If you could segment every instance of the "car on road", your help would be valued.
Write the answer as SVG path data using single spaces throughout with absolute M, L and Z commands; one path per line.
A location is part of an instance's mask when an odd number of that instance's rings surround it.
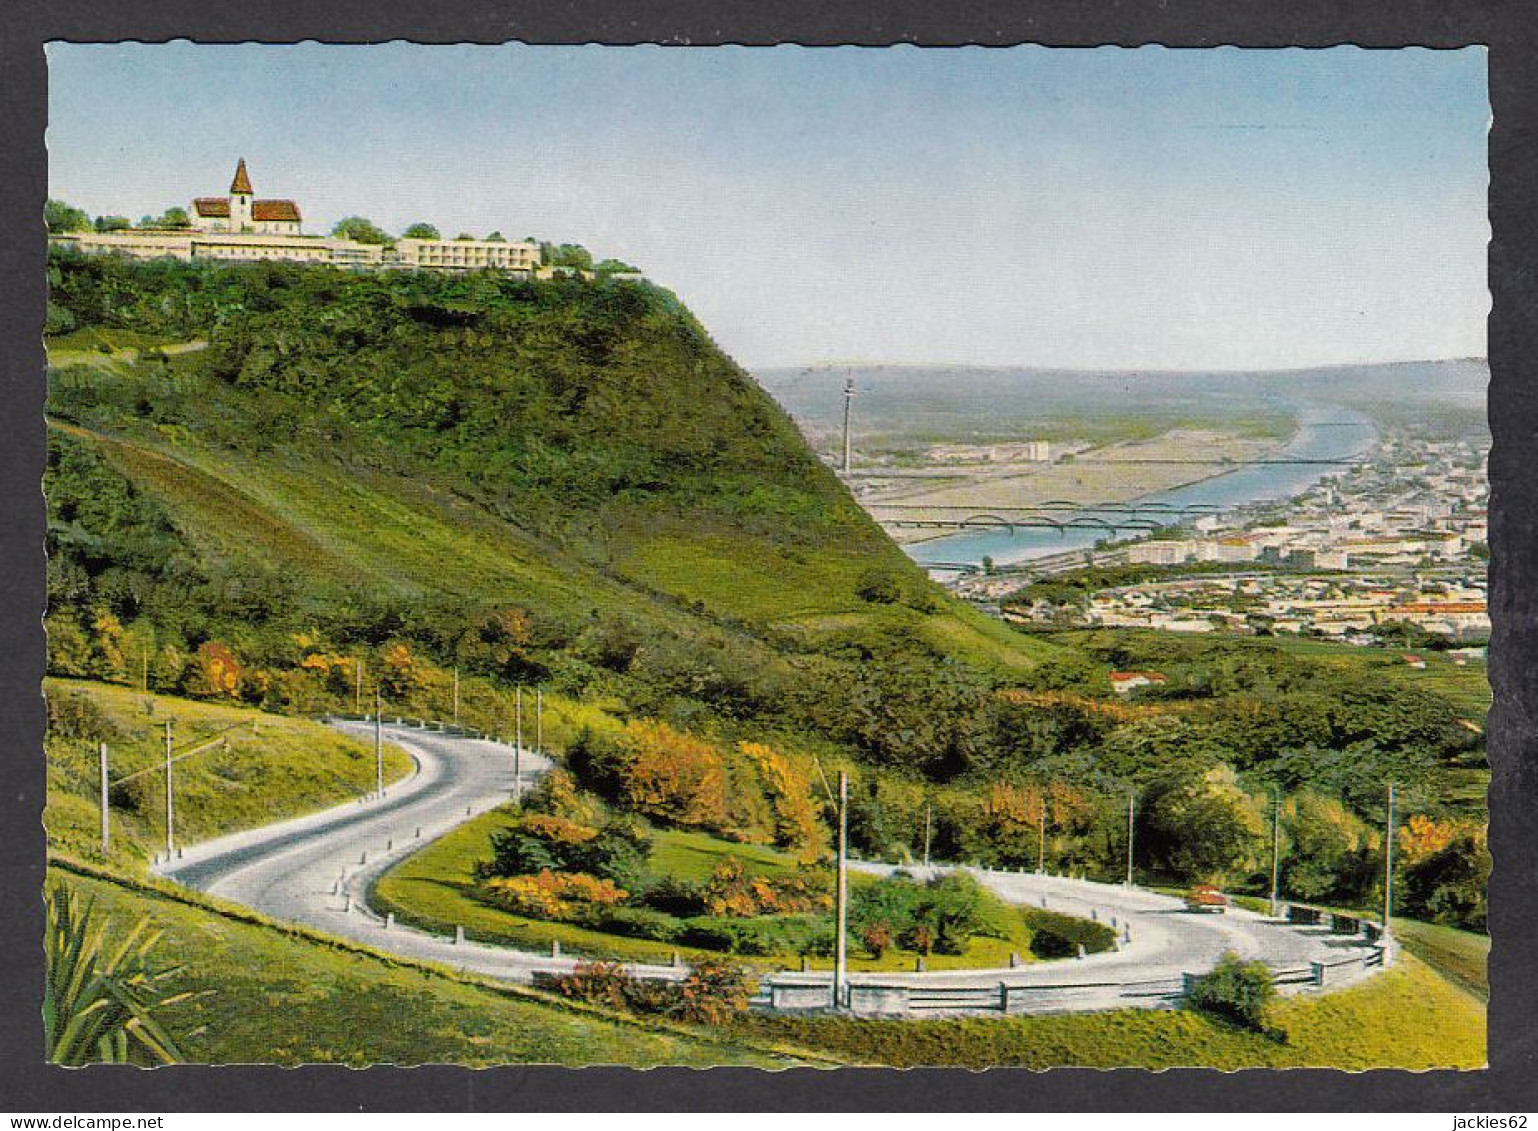
M 1192 887 L 1183 897 L 1187 910 L 1194 912 L 1209 912 L 1224 913 L 1230 905 L 1231 901 L 1217 886 L 1209 884 L 1199 884 Z

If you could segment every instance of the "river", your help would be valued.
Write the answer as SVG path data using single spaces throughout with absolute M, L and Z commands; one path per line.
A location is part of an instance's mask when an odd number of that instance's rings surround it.
M 1091 547 L 1104 537 L 1130 537 L 1136 530 L 1068 529 L 1061 531 L 1036 527 L 978 529 L 907 545 L 905 549 L 919 564 L 947 563 L 981 565 L 984 556 L 1001 565 Z M 1331 465 L 1315 463 L 1245 465 L 1201 481 L 1140 497 L 1138 502 L 1177 505 L 1211 505 L 1223 510 L 1286 499 L 1300 494 L 1335 470 Z M 1377 427 L 1363 414 L 1337 405 L 1312 402 L 1297 406 L 1297 432 L 1271 459 L 1322 460 L 1350 460 L 1372 449 L 1379 439 Z M 1125 512 L 1098 512 L 1092 508 L 1078 514 L 1112 523 L 1126 520 Z

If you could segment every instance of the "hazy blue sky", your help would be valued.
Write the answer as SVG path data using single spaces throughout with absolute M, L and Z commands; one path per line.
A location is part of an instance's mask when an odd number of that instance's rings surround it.
M 237 155 L 246 156 L 258 195 L 296 198 L 311 232 L 358 212 L 394 231 L 422 218 L 445 230 L 569 240 L 634 263 L 683 297 L 728 351 L 749 366 L 855 360 L 1129 368 L 1288 367 L 1346 361 L 1483 355 L 1486 311 L 1486 59 L 1483 51 L 922 49 L 201 46 L 167 45 L 51 46 L 51 192 L 93 212 L 137 216 L 227 189 Z

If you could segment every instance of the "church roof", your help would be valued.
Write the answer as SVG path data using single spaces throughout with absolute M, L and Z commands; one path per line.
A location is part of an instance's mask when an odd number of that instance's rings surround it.
M 291 200 L 271 199 L 252 201 L 251 220 L 256 221 L 286 221 L 299 222 L 302 218 L 297 204 Z M 228 218 L 231 214 L 230 199 L 226 197 L 216 198 L 205 197 L 193 200 L 193 209 L 200 218 Z
M 301 217 L 297 205 L 291 200 L 255 200 L 252 205 L 252 221 L 300 221 Z
M 243 156 L 238 160 L 238 165 L 229 191 L 233 194 L 250 195 L 254 193 L 248 174 Z

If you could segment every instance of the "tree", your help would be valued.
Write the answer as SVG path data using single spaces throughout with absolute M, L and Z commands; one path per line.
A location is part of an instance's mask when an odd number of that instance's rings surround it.
M 402 234 L 404 238 L 412 239 L 439 240 L 441 236 L 439 230 L 434 226 L 425 222 L 416 222 L 407 227 Z
M 466 232 L 462 232 L 455 237 L 455 241 L 458 242 L 474 241 L 475 237 L 471 234 Z
M 495 230 L 485 237 L 485 242 L 496 242 L 501 243 L 506 241 L 500 230 Z
M 1250 870 L 1264 844 L 1263 821 L 1248 797 L 1235 785 L 1232 772 L 1224 766 L 1200 778 L 1159 782 L 1151 788 L 1144 804 L 1144 843 L 1160 865 L 1183 880 L 1223 881 L 1229 874 Z
M 89 231 L 92 226 L 90 218 L 84 210 L 72 206 L 60 200 L 50 199 L 45 202 L 44 215 L 45 223 L 50 233 Z
M 615 274 L 619 273 L 634 274 L 640 273 L 637 268 L 625 262 L 612 258 L 608 258 L 598 263 L 594 269 L 601 274 Z
M 351 216 L 338 221 L 333 227 L 331 234 L 336 237 L 350 239 L 360 243 L 375 245 L 387 245 L 393 242 L 392 238 L 369 219 L 359 216 Z
M 103 232 L 127 230 L 132 226 L 126 217 L 115 215 L 98 216 L 93 223 L 96 231 Z
M 177 207 L 171 207 L 166 210 L 156 223 L 158 227 L 179 229 L 191 227 L 190 217 L 184 208 Z

